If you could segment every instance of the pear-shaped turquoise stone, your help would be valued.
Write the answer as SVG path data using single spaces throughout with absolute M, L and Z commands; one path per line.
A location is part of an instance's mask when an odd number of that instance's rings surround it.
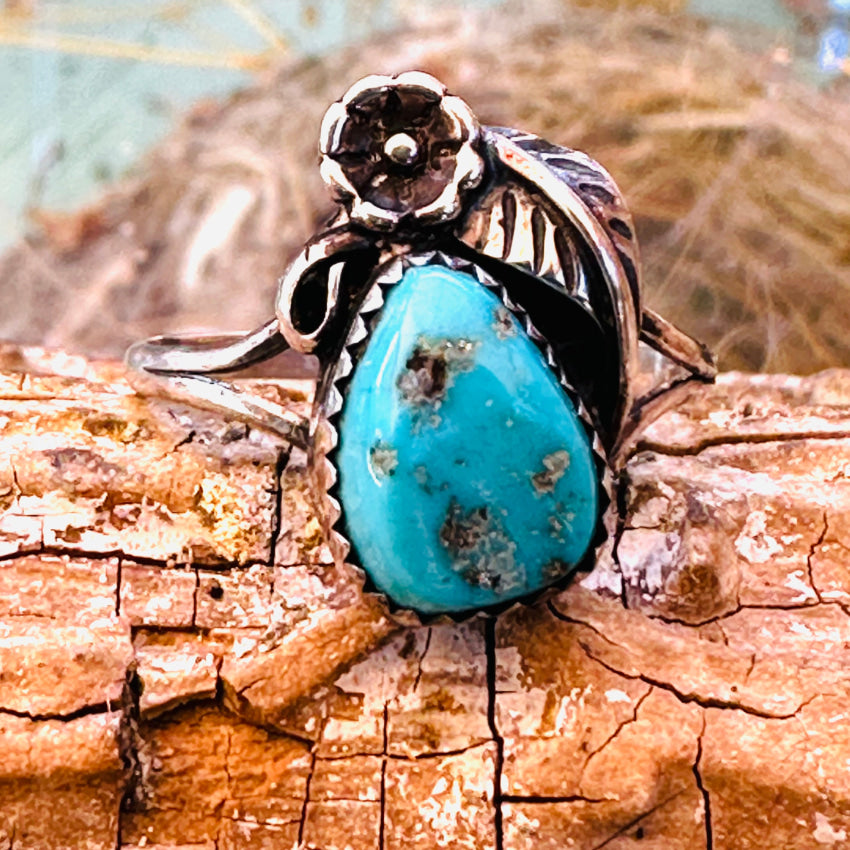
M 348 534 L 361 564 L 377 587 L 396 603 L 425 613 L 460 612 L 493 605 L 538 591 L 564 575 L 582 559 L 592 542 L 598 514 L 598 481 L 589 441 L 572 405 L 540 353 L 498 298 L 470 275 L 435 265 L 408 268 L 400 282 L 388 291 L 381 315 L 349 384 L 341 419 L 338 461 L 341 500 Z

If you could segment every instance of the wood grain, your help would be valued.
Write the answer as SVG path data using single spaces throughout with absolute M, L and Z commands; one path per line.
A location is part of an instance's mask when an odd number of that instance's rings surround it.
M 551 601 L 513 609 L 497 618 L 401 626 L 363 586 L 356 569 L 329 561 L 304 459 L 265 434 L 166 401 L 135 397 L 117 367 L 30 353 L 22 359 L 30 372 L 0 375 L 0 848 L 193 848 L 453 848 L 618 850 L 845 846 L 850 825 L 848 698 L 850 687 L 850 373 L 835 371 L 804 378 L 726 374 L 712 387 L 697 387 L 639 436 L 620 484 L 624 515 L 610 555 Z M 304 410 L 312 387 L 303 381 L 261 383 Z

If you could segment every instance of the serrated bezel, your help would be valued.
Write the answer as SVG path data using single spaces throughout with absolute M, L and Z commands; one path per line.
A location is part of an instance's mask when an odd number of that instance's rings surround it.
M 545 336 L 536 329 L 526 311 L 510 297 L 505 287 L 473 262 L 455 257 L 442 251 L 410 252 L 395 255 L 377 267 L 358 306 L 335 364 L 325 375 L 326 386 L 319 386 L 317 415 L 314 419 L 314 432 L 321 447 L 313 457 L 314 468 L 321 470 L 318 478 L 323 484 L 320 493 L 322 515 L 327 523 L 325 531 L 334 557 L 357 569 L 363 577 L 365 592 L 382 598 L 393 615 L 407 624 L 414 622 L 430 623 L 447 618 L 458 623 L 481 614 L 498 614 L 515 606 L 534 604 L 562 590 L 577 573 L 592 566 L 600 549 L 608 540 L 610 523 L 617 518 L 613 476 L 605 450 L 595 428 L 591 414 L 566 376 Z M 438 265 L 473 276 L 478 282 L 494 293 L 517 320 L 530 340 L 534 343 L 575 409 L 589 440 L 596 468 L 600 499 L 595 531 L 591 546 L 580 564 L 552 585 L 521 598 L 510 600 L 480 609 L 449 614 L 431 615 L 400 606 L 373 585 L 366 571 L 352 554 L 355 550 L 344 532 L 344 507 L 338 497 L 338 472 L 334 462 L 339 442 L 338 421 L 344 406 L 347 386 L 378 321 L 385 302 L 385 292 L 399 283 L 409 268 L 425 265 Z

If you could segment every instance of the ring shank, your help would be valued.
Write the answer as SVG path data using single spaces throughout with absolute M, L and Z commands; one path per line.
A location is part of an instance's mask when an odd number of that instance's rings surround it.
M 242 369 L 275 356 L 289 347 L 278 330 L 277 320 L 272 320 L 249 334 L 189 335 L 176 337 L 158 336 L 136 343 L 128 349 L 125 358 L 132 384 L 137 391 L 156 396 L 160 395 L 206 409 L 231 415 L 246 423 L 270 430 L 297 446 L 307 448 L 308 426 L 304 419 L 282 406 L 213 376 Z
M 713 355 L 707 347 L 653 311 L 643 307 L 640 326 L 640 339 L 681 367 L 687 370 L 696 377 L 711 381 L 716 377 L 717 369 Z

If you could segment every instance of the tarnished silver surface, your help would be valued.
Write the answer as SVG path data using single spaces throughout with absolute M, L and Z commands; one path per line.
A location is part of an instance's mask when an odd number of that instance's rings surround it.
M 426 73 L 410 72 L 394 77 L 372 76 L 358 82 L 327 112 L 320 135 L 321 172 L 340 200 L 341 210 L 328 227 L 309 241 L 281 278 L 274 319 L 249 335 L 208 338 L 157 338 L 133 345 L 126 356 L 139 388 L 218 410 L 273 430 L 295 443 L 305 444 L 320 418 L 333 413 L 341 402 L 335 384 L 347 359 L 346 346 L 374 287 L 379 268 L 390 268 L 397 257 L 442 257 L 441 262 L 468 264 L 483 283 L 497 279 L 503 301 L 526 321 L 530 338 L 541 345 L 580 410 L 609 466 L 616 467 L 623 435 L 636 430 L 657 394 L 639 385 L 639 341 L 666 356 L 687 377 L 711 380 L 716 369 L 706 348 L 641 305 L 638 250 L 631 216 L 611 175 L 584 153 L 553 145 L 531 134 L 505 128 L 481 127 L 469 107 Z M 270 357 L 289 347 L 316 355 L 321 363 L 313 428 L 276 406 L 216 377 Z

